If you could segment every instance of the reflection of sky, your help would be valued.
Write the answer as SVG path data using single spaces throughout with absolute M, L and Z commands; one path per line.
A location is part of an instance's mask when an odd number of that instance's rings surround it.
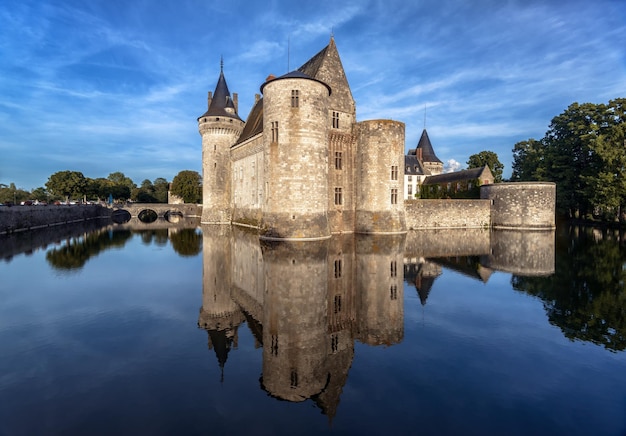
M 207 349 L 207 332 L 196 327 L 202 296 L 202 255 L 184 258 L 176 255 L 170 246 L 145 245 L 136 235 L 121 249 L 107 249 L 89 260 L 81 270 L 61 276 L 46 263 L 44 250 L 0 264 L 0 345 L 0 433 L 17 428 L 25 434 L 79 433 L 89 427 L 90 434 L 164 434 L 249 433 L 262 429 L 268 434 L 318 434 L 329 430 L 328 421 L 311 402 L 290 403 L 269 397 L 261 388 L 262 348 L 254 349 L 254 339 L 246 326 L 239 327 L 239 347 L 229 353 L 222 384 L 214 351 Z M 404 341 L 391 347 L 371 347 L 356 342 L 354 359 L 332 425 L 333 433 L 403 433 L 410 429 L 423 434 L 617 434 L 624 429 L 626 353 L 612 353 L 589 343 L 569 342 L 556 327 L 549 325 L 541 300 L 511 290 L 509 274 L 493 273 L 486 284 L 444 268 L 443 274 L 436 279 L 424 308 L 413 286 L 405 284 Z

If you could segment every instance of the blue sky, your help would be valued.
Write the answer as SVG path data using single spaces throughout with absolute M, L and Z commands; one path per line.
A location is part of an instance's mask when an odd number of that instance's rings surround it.
M 357 106 L 357 119 L 390 118 L 406 122 L 406 149 L 415 147 L 425 123 L 437 156 L 445 162 L 465 164 L 469 156 L 484 150 L 495 151 L 505 165 L 504 176 L 510 176 L 513 145 L 520 140 L 543 137 L 551 120 L 574 102 L 604 103 L 626 95 L 626 3 L 622 0 L 571 1 L 496 0 L 454 1 L 360 0 L 356 1 L 242 0 L 136 0 L 130 1 L 98 0 L 4 0 L 0 6 L 0 183 L 11 183 L 28 190 L 44 185 L 51 173 L 64 170 L 80 171 L 87 177 L 98 178 L 120 170 L 139 184 L 145 179 L 172 178 L 182 169 L 201 171 L 201 143 L 196 120 L 206 109 L 207 92 L 214 89 L 220 70 L 220 56 L 224 56 L 224 70 L 230 90 L 239 94 L 239 115 L 245 119 L 265 77 L 297 68 L 335 38 Z

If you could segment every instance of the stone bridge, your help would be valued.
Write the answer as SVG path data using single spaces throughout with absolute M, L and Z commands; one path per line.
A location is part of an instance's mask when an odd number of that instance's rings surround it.
M 124 223 L 130 221 L 139 221 L 145 223 L 151 223 L 164 220 L 170 222 L 175 223 L 183 219 L 201 217 L 201 206 L 196 204 L 174 204 L 152 203 L 129 203 L 122 205 L 112 205 L 112 220 L 119 223 Z

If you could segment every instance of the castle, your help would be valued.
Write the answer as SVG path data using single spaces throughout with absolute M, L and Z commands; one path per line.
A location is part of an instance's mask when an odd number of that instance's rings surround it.
M 401 233 L 406 231 L 404 205 L 403 181 L 405 129 L 403 122 L 387 120 L 356 121 L 356 108 L 335 43 L 331 37 L 330 43 L 297 70 L 279 77 L 270 76 L 261 87 L 263 98 L 258 97 L 245 123 L 238 115 L 237 95 L 229 92 L 222 68 L 214 93 L 209 94 L 208 110 L 198 120 L 203 152 L 203 204 L 202 223 L 233 223 L 261 229 L 261 237 L 284 239 L 324 239 L 336 233 L 354 232 L 365 233 Z
M 215 91 L 208 96 L 208 110 L 197 119 L 202 139 L 203 187 L 202 224 L 233 224 L 259 229 L 261 239 L 278 240 L 316 240 L 330 238 L 332 234 L 352 233 L 373 234 L 399 234 L 413 228 L 438 227 L 445 221 L 444 227 L 483 227 L 493 224 L 492 207 L 499 192 L 498 187 L 492 188 L 473 214 L 468 212 L 468 204 L 455 204 L 457 219 L 449 221 L 449 210 L 438 206 L 405 204 L 405 188 L 408 192 L 411 167 L 433 177 L 442 172 L 442 163 L 434 154 L 425 130 L 426 147 L 416 147 L 414 156 L 404 157 L 405 124 L 394 120 L 356 121 L 356 107 L 333 37 L 329 44 L 296 70 L 279 77 L 269 76 L 260 88 L 262 96 L 258 95 L 245 123 L 238 115 L 238 94 L 230 94 L 222 67 Z M 526 195 L 518 187 L 506 191 L 522 194 L 523 219 L 515 216 L 511 226 L 554 227 L 554 211 L 549 206 L 555 194 L 554 186 L 536 185 Z M 526 208 L 537 194 L 548 201 L 537 219 L 536 208 Z M 495 208 L 504 210 L 506 220 L 513 216 L 507 211 L 508 203 L 501 203 Z M 453 189 L 458 185 L 446 180 L 446 188 Z M 421 215 L 406 216 L 409 209 Z M 431 216 L 430 221 L 423 219 L 425 213 Z M 417 163 L 407 166 L 407 159 Z M 439 220 L 437 213 L 446 215 Z

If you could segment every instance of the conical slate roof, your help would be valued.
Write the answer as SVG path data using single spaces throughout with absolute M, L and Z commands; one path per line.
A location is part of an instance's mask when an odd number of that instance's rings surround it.
M 330 107 L 351 114 L 355 114 L 355 104 L 334 39 L 332 36 L 329 44 L 300 67 L 298 71 L 307 75 L 326 84 L 332 89 L 332 93 L 330 97 Z
M 416 149 L 417 150 L 421 149 L 421 158 L 422 162 L 432 162 L 443 163 L 435 154 L 431 143 L 427 133 L 426 129 L 424 129 L 421 136 Z
M 211 102 L 207 111 L 200 117 L 211 116 L 229 117 L 234 119 L 241 120 L 241 119 L 238 115 L 224 76 L 223 68 L 221 68 L 220 74 Z

